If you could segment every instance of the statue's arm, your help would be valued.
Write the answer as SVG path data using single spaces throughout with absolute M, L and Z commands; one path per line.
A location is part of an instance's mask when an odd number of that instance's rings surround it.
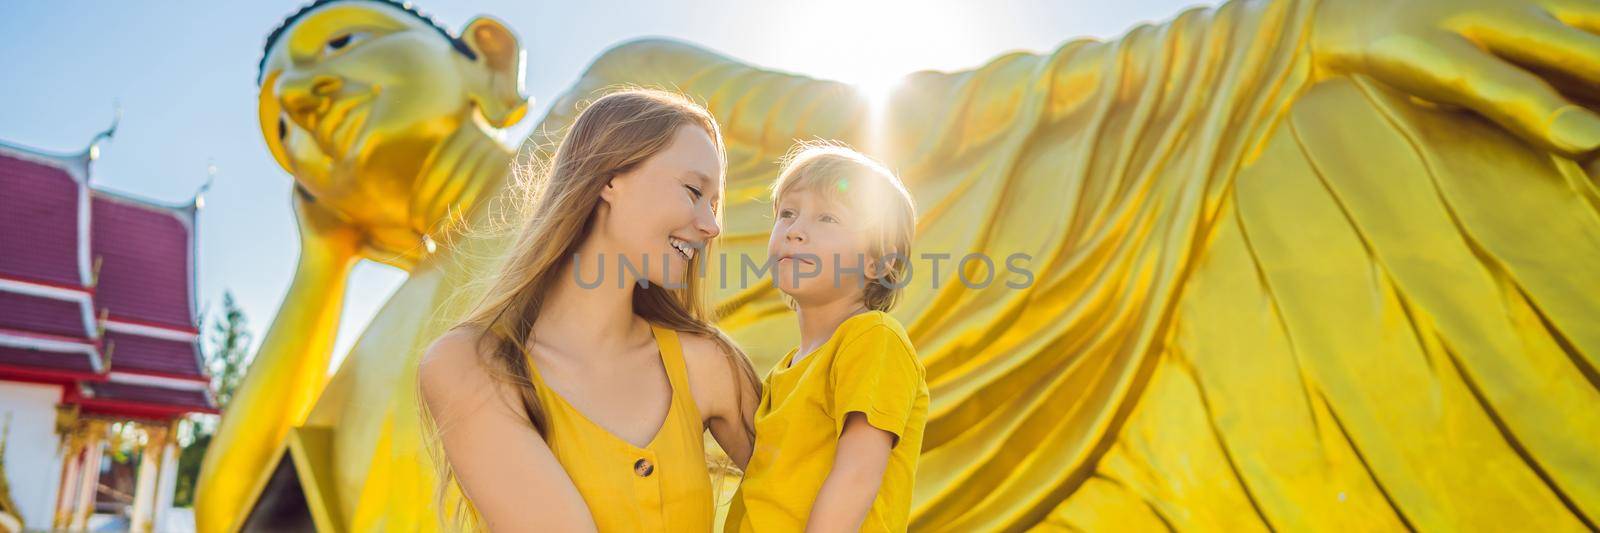
M 592 100 L 609 89 L 637 86 L 680 92 L 706 106 L 720 124 L 732 160 L 753 152 L 776 152 L 779 156 L 798 139 L 825 138 L 859 142 L 863 121 L 869 110 L 863 94 L 849 84 L 760 68 L 693 44 L 669 39 L 651 38 L 621 43 L 603 52 L 586 70 L 572 89 L 555 102 L 545 124 L 569 124 L 584 100 Z
M 196 519 L 201 531 L 218 531 L 230 528 L 252 502 L 258 480 L 250 477 L 270 470 L 271 463 L 278 460 L 282 442 L 290 429 L 303 421 L 323 389 L 339 324 L 347 278 L 357 259 L 362 239 L 358 231 L 300 194 L 294 200 L 302 247 L 293 280 L 245 376 L 223 417 L 205 458 L 198 480 Z
M 1318 4 L 1310 44 L 1320 75 L 1363 74 L 1425 100 L 1469 109 L 1491 120 L 1533 144 L 1566 156 L 1578 158 L 1600 147 L 1600 118 L 1592 103 L 1600 91 L 1600 2 L 1589 0 L 1324 0 Z
M 892 114 L 901 140 L 936 131 L 937 138 L 919 139 L 921 152 L 950 153 L 1006 137 L 1021 125 L 1099 129 L 1101 116 L 1135 116 L 1144 126 L 1229 105 L 1255 106 L 1257 100 L 1285 95 L 1292 100 L 1300 89 L 1319 80 L 1339 76 L 1363 76 L 1435 104 L 1463 108 L 1483 116 L 1534 145 L 1564 156 L 1582 159 L 1600 145 L 1600 0 L 1233 0 L 1217 7 L 1190 9 L 1163 23 L 1139 26 L 1112 40 L 1072 39 L 1048 54 L 1013 53 L 968 71 L 916 73 L 896 96 Z M 1019 123 L 1018 116 L 1041 117 L 1038 123 Z M 1199 99 L 1199 108 L 1182 108 L 1181 102 Z

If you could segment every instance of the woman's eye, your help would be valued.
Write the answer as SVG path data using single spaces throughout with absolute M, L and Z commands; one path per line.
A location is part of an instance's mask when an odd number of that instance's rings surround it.
M 695 187 L 686 185 L 685 187 L 693 196 L 695 200 L 699 200 L 703 195 L 702 191 Z

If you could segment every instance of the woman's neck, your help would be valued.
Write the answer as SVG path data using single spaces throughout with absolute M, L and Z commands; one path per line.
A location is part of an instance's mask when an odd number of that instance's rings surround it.
M 842 323 L 852 317 L 869 311 L 861 301 L 860 294 L 856 293 L 836 300 L 818 303 L 802 304 L 797 307 L 797 315 L 801 333 L 800 349 L 796 357 L 791 361 L 791 365 L 798 362 L 826 343 Z
M 571 257 L 562 258 L 558 276 L 545 296 L 533 328 L 534 342 L 554 349 L 555 353 L 577 355 L 617 353 L 634 346 L 649 335 L 648 324 L 635 314 L 633 300 L 635 280 L 615 277 L 620 274 L 615 265 L 602 264 L 603 259 L 616 259 L 619 255 L 606 252 L 587 241 L 577 252 L 578 262 Z

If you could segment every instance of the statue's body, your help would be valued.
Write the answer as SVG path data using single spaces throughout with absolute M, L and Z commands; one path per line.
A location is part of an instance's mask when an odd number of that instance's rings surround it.
M 874 154 L 898 170 L 919 202 L 918 253 L 944 253 L 938 288 L 922 260 L 897 312 L 925 359 L 933 400 L 912 517 L 914 530 L 1083 529 L 1584 529 L 1600 521 L 1600 377 L 1600 193 L 1581 165 L 1600 143 L 1600 119 L 1582 105 L 1600 89 L 1599 5 L 1571 0 L 1547 2 L 1548 14 L 1519 2 L 1281 1 L 1197 9 L 1106 43 L 1073 40 L 1049 55 L 1011 54 L 967 73 L 917 73 L 893 96 L 879 119 L 848 86 L 761 70 L 689 45 L 655 40 L 621 45 L 602 56 L 538 126 L 557 133 L 574 118 L 576 101 L 617 83 L 672 87 L 703 101 L 722 123 L 730 160 L 723 253 L 761 258 L 770 209 L 762 200 L 778 159 L 795 139 L 839 138 Z M 289 28 L 263 69 L 263 126 L 276 153 L 304 190 L 297 202 L 306 247 L 297 277 L 207 460 L 197 514 L 205 531 L 238 525 L 281 455 L 292 454 L 318 523 L 352 531 L 432 522 L 433 479 L 417 411 L 414 372 L 418 352 L 462 312 L 503 244 L 491 235 L 452 233 L 448 212 L 484 221 L 509 187 L 494 129 L 520 114 L 515 39 L 497 23 L 480 18 L 461 33 L 471 60 L 425 25 L 351 47 L 346 58 L 291 60 L 297 41 L 308 51 L 337 37 L 339 25 L 404 18 L 397 9 L 367 1 L 321 6 Z M 314 135 L 320 102 L 292 98 L 319 75 L 401 84 L 447 67 L 464 81 L 435 106 L 369 107 L 358 113 L 370 129 L 401 108 L 422 113 L 357 149 Z M 378 314 L 331 381 L 322 386 L 349 264 L 360 256 L 401 264 L 412 274 Z M 764 370 L 795 340 L 791 319 L 770 286 L 719 289 L 724 326 Z M 1030 288 L 1011 290 L 1003 263 L 986 291 L 956 282 L 954 262 L 970 252 L 1029 254 Z M 400 45 L 424 47 L 449 60 L 373 70 Z M 430 146 L 433 158 L 383 158 L 384 147 Z M 278 116 L 292 118 L 282 141 L 274 141 Z

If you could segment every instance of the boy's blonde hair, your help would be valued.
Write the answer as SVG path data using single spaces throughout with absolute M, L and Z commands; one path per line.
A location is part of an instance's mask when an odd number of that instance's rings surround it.
M 844 207 L 852 214 L 847 223 L 866 231 L 869 259 L 886 267 L 883 277 L 865 287 L 863 302 L 871 310 L 888 311 L 897 301 L 906 276 L 915 232 L 916 213 L 913 199 L 899 178 L 883 164 L 841 143 L 832 141 L 806 141 L 798 144 L 783 158 L 779 175 L 772 187 L 772 202 L 775 213 L 784 195 L 801 190 L 819 192 L 828 200 Z

